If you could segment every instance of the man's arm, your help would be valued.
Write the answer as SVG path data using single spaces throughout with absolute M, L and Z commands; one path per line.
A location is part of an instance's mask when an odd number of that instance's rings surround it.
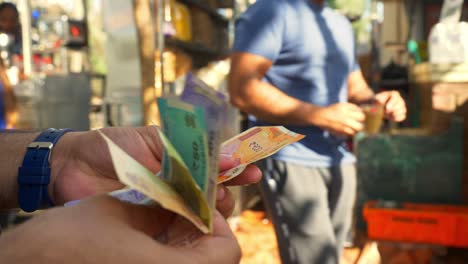
M 248 53 L 243 53 L 239 52 L 233 54 L 231 58 L 231 71 L 229 77 L 229 91 L 232 104 L 237 107 L 242 111 L 254 115 L 262 120 L 279 124 L 304 125 L 304 126 L 314 124 L 313 114 L 318 107 L 291 97 L 272 85 L 261 80 L 273 63 L 264 57 Z
M 354 103 L 358 104 L 367 101 L 371 100 L 374 96 L 374 93 L 370 88 L 365 80 L 361 71 L 359 70 L 358 70 L 351 73 L 348 78 L 348 101 Z
M 227 222 L 219 213 L 215 212 L 213 234 L 196 236 L 199 232 L 195 227 L 187 226 L 188 222 L 180 221 L 174 221 L 174 214 L 159 207 L 149 207 L 122 202 L 106 195 L 92 198 L 70 207 L 59 207 L 40 214 L 27 222 L 4 233 L 0 238 L 0 263 L 32 263 L 43 264 L 54 263 L 81 264 L 104 263 L 122 264 L 131 263 L 227 263 L 239 263 L 241 254 L 238 243 Z M 160 243 L 155 237 L 167 236 L 169 232 L 190 235 L 190 243 L 183 244 L 178 241 L 171 241 L 167 244 Z
M 18 207 L 17 193 L 18 189 L 17 179 L 18 169 L 21 165 L 28 145 L 39 135 L 39 132 L 12 132 L 2 131 L 0 134 L 0 146 L 2 146 L 2 150 L 0 153 L 0 165 L 1 169 L 0 178 L 0 209 L 11 208 Z
M 308 126 L 317 126 L 334 133 L 349 135 L 353 135 L 358 131 L 362 130 L 362 122 L 365 116 L 358 107 L 352 104 L 344 103 L 340 103 L 325 107 L 321 107 L 294 98 L 286 94 L 276 87 L 262 81 L 263 77 L 272 65 L 271 61 L 261 56 L 243 52 L 235 52 L 231 58 L 231 70 L 229 78 L 229 90 L 232 104 L 241 110 L 253 115 L 262 120 L 277 124 Z
M 108 192 L 122 188 L 123 184 L 119 182 L 105 141 L 97 131 L 87 131 L 85 132 L 69 132 L 62 136 L 52 149 L 50 158 L 51 176 L 48 188 L 50 197 L 55 204 L 62 204 L 69 201 L 83 198 L 95 194 Z M 31 132 L 26 133 L 15 131 L 9 132 L 0 132 L 0 142 L 2 149 L 0 156 L 0 209 L 18 208 L 18 186 L 17 179 L 18 169 L 21 165 L 28 145 L 35 140 L 39 133 Z M 155 128 L 151 127 L 143 127 L 137 128 L 124 127 L 120 128 L 107 128 L 100 130 L 136 160 L 151 171 L 155 173 L 160 170 L 163 148 Z M 254 165 L 250 165 L 244 172 L 235 179 L 224 184 L 229 185 L 245 185 L 260 181 L 261 173 Z M 226 188 L 220 185 L 218 191 L 222 194 L 217 196 L 217 209 L 226 216 L 230 214 L 234 206 L 232 196 Z M 236 165 L 233 161 L 220 159 L 220 170 L 227 170 Z

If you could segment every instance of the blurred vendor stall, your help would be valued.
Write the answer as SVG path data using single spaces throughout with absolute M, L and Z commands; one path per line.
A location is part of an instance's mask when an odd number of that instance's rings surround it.
M 51 1 L 20 0 L 11 2 L 19 9 L 19 22 L 18 32 L 14 35 L 15 39 L 9 43 L 14 47 L 9 49 L 10 53 L 4 56 L 10 79 L 14 87 L 15 93 L 18 99 L 19 119 L 15 127 L 20 128 L 68 127 L 76 129 L 89 129 L 90 81 L 89 72 L 85 7 L 83 1 Z

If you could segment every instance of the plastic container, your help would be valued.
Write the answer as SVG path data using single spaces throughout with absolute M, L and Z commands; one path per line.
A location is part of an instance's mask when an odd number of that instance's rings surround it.
M 376 201 L 371 201 L 366 204 L 363 210 L 364 217 L 367 222 L 367 230 L 369 239 L 380 240 L 414 243 L 432 244 L 455 247 L 468 248 L 468 207 L 464 206 L 437 205 L 403 203 L 398 208 L 386 208 L 378 207 Z

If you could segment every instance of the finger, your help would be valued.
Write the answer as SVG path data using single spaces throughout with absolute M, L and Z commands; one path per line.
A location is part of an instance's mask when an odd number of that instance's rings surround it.
M 124 127 L 116 129 L 114 128 L 103 128 L 99 130 L 112 140 L 117 145 L 144 166 L 154 173 L 160 171 L 161 167 L 161 162 L 163 154 L 163 146 L 156 129 L 155 126 L 148 126 L 146 127 L 137 127 L 139 128 Z M 97 132 L 96 135 L 105 147 L 103 149 L 107 150 L 108 149 L 104 140 Z M 112 165 L 112 162 L 105 162 L 108 164 Z M 110 154 L 105 155 L 108 156 L 110 160 Z M 145 152 L 145 156 L 141 154 Z M 113 169 L 109 170 L 113 172 Z M 114 174 L 113 177 L 117 177 Z
M 354 130 L 348 127 L 342 127 L 339 129 L 334 129 L 330 131 L 331 134 L 338 137 L 344 137 L 353 136 L 357 133 Z
M 217 210 L 223 215 L 223 217 L 227 218 L 232 215 L 233 212 L 235 207 L 235 202 L 231 191 L 227 188 L 221 184 L 218 187 L 216 206 Z
M 83 207 L 83 210 L 90 210 L 93 212 L 90 212 L 102 218 L 109 218 L 109 221 L 116 221 L 154 237 L 153 236 L 160 233 L 165 230 L 168 225 L 173 221 L 174 214 L 159 207 L 150 207 L 132 204 L 120 201 L 107 195 L 102 195 L 97 197 L 85 200 L 85 201 L 77 205 L 77 207 Z
M 219 158 L 219 171 L 221 171 L 221 172 L 232 168 L 236 166 L 235 160 L 231 159 L 231 157 L 229 156 L 223 155 L 221 154 Z
M 364 110 L 363 112 L 361 108 L 360 111 L 355 111 L 348 113 L 348 117 L 351 119 L 361 122 L 363 122 L 365 119 L 366 118 L 365 115 Z
M 393 109 L 393 111 L 392 111 L 395 115 L 406 114 L 407 111 L 405 106 L 403 105 L 401 105 Z
M 222 216 L 220 212 L 216 211 L 215 211 L 213 223 L 213 236 L 220 237 L 228 238 L 228 239 L 232 238 L 236 241 L 234 234 L 233 234 L 231 229 L 226 220 Z M 237 243 L 238 242 L 234 243 L 237 244 Z
M 355 130 L 349 127 L 345 127 L 343 130 L 342 134 L 344 134 L 346 136 L 354 136 L 358 131 Z
M 406 106 L 405 102 L 401 99 L 402 100 L 396 100 L 391 102 L 388 107 L 391 109 L 393 109 L 395 111 L 406 111 Z
M 365 114 L 362 108 L 358 106 L 353 104 L 349 104 L 349 107 L 346 108 L 346 112 L 345 113 L 349 119 L 350 118 L 359 121 L 364 121 L 365 119 Z
M 356 132 L 362 131 L 364 128 L 364 124 L 362 122 L 355 120 L 351 119 L 347 119 L 349 120 L 346 120 L 344 125 L 349 128 L 350 128 Z
M 331 128 L 330 128 L 329 132 L 333 135 L 337 136 L 338 137 L 345 137 L 352 136 L 357 133 L 356 132 L 356 131 L 351 128 L 346 126 L 346 125 L 337 123 Z
M 229 186 L 242 185 L 246 185 L 256 183 L 260 181 L 262 176 L 262 172 L 261 171 L 257 166 L 253 165 L 248 165 L 244 171 L 239 175 L 233 179 L 224 183 L 224 185 Z
M 407 106 L 403 103 L 400 102 L 395 105 L 393 105 L 385 109 L 385 115 L 391 117 L 389 118 L 393 118 L 397 116 L 402 116 L 402 115 L 406 116 L 406 111 L 407 113 L 406 107 Z
M 404 104 L 397 99 L 393 98 L 389 100 L 385 106 L 385 111 L 387 112 L 396 111 L 396 110 L 404 107 Z
M 158 161 L 161 161 L 163 157 L 163 153 L 164 147 L 161 138 L 160 139 L 159 134 L 157 131 L 158 126 L 154 125 L 150 125 L 152 126 L 139 127 L 135 129 L 139 134 Z
M 350 103 L 346 103 L 345 106 L 346 111 L 349 112 L 362 112 L 362 111 L 361 107 L 355 104 Z
M 192 253 L 194 260 L 198 260 L 202 263 L 223 263 L 230 264 L 239 263 L 241 255 L 241 251 L 238 243 L 227 222 L 219 212 L 215 213 L 213 228 L 213 235 L 209 236 L 205 236 L 200 239 L 198 244 L 194 248 L 187 250 L 188 254 Z
M 400 115 L 402 116 L 398 116 L 394 117 L 392 121 L 397 122 L 401 122 L 405 120 L 406 118 L 406 116 Z
M 406 118 L 406 112 L 401 112 L 403 113 L 395 113 L 391 116 L 390 120 L 394 121 L 395 122 L 400 122 L 405 120 Z
M 392 93 L 390 92 L 382 92 L 377 94 L 376 94 L 374 98 L 376 102 L 377 102 L 382 105 L 386 105 L 388 101 L 392 96 Z
M 399 107 L 405 107 L 405 103 L 399 92 L 395 91 L 390 91 L 392 92 L 387 92 L 384 94 L 386 95 L 381 98 L 385 98 L 386 96 L 386 100 L 384 102 L 385 108 L 388 109 L 395 109 Z

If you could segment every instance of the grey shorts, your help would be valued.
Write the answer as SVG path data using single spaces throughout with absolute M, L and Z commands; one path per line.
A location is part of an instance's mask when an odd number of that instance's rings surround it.
M 356 170 L 354 164 L 325 168 L 318 168 L 299 165 L 271 159 L 264 160 L 258 164 L 262 169 L 264 176 L 260 185 L 261 194 L 268 212 L 274 224 L 283 263 L 302 263 L 306 264 L 317 263 L 339 263 L 339 258 L 342 246 L 351 225 L 356 192 Z

